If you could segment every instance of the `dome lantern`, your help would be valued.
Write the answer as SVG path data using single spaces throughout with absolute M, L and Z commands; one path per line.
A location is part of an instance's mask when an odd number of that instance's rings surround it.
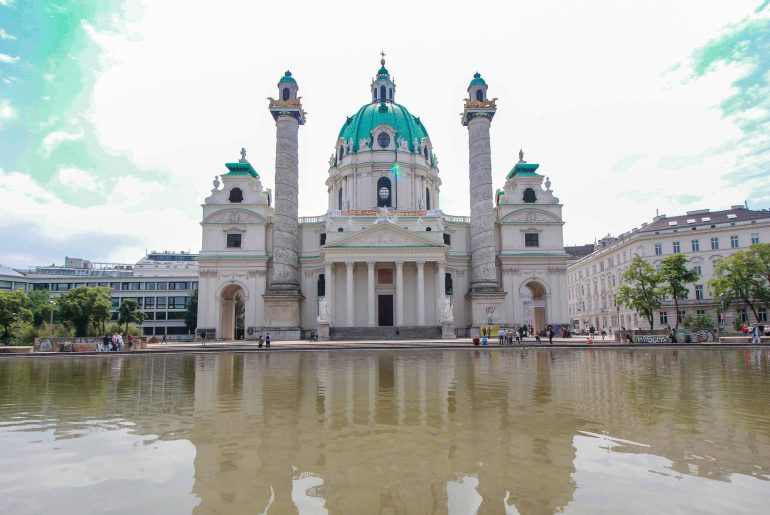
M 381 58 L 380 62 L 381 66 L 371 84 L 372 103 L 383 102 L 394 102 L 395 94 L 395 84 L 391 78 L 389 72 L 385 66 L 385 53 L 381 52 Z

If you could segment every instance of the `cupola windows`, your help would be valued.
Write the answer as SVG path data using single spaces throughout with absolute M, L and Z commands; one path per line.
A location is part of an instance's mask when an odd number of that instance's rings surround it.
M 289 100 L 290 96 L 290 92 L 289 88 L 285 87 L 282 90 L 282 100 L 285 101 Z
M 391 192 L 391 182 L 389 178 L 385 177 L 381 177 L 377 182 L 377 207 L 392 207 Z
M 476 100 L 479 101 L 483 101 L 483 92 L 481 89 L 477 89 L 476 92 Z
M 382 132 L 378 134 L 377 139 L 378 145 L 382 148 L 386 148 L 390 145 L 391 139 L 390 135 L 386 132 Z
M 343 208 L 343 191 L 341 187 L 340 188 L 338 191 L 338 210 L 342 210 Z
M 426 210 L 430 210 L 431 208 L 431 202 L 430 191 L 427 187 L 425 192 L 426 204 Z
M 380 88 L 380 98 L 381 100 L 385 100 L 386 98 L 386 89 L 387 89 L 385 85 L 381 85 Z

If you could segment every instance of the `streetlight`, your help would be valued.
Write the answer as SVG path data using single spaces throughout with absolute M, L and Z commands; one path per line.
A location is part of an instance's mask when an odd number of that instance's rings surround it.
M 49 300 L 50 310 L 50 318 L 49 331 L 52 338 L 54 336 L 53 327 L 53 315 L 54 311 L 55 303 L 53 300 Z

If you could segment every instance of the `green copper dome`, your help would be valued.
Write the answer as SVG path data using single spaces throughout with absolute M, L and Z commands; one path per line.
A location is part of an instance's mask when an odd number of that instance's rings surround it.
M 348 142 L 351 138 L 354 142 L 353 149 L 356 153 L 359 149 L 359 143 L 362 138 L 372 138 L 372 131 L 377 127 L 384 124 L 396 131 L 396 139 L 403 138 L 407 141 L 410 151 L 415 152 L 420 150 L 414 148 L 414 141 L 416 137 L 418 141 L 428 137 L 427 131 L 419 119 L 411 114 L 406 108 L 399 104 L 391 102 L 384 103 L 373 103 L 365 105 L 353 116 L 348 118 L 339 133 L 339 137 Z M 398 147 L 397 139 L 394 145 Z M 377 148 L 375 143 L 373 148 Z
M 470 83 L 471 85 L 482 84 L 486 84 L 485 80 L 481 77 L 480 73 L 476 72 L 473 77 L 474 77 Z
M 279 80 L 279 84 L 287 82 L 296 83 L 295 79 L 293 79 L 292 74 L 291 72 L 287 70 L 284 76 Z

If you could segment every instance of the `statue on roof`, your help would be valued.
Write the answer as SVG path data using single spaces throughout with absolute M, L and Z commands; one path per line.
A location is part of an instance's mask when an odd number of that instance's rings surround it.
M 241 157 L 240 162 L 246 162 L 246 149 L 242 147 L 241 151 L 240 152 Z
M 524 162 L 524 154 L 523 149 L 520 149 L 519 154 L 519 162 L 523 163 Z

